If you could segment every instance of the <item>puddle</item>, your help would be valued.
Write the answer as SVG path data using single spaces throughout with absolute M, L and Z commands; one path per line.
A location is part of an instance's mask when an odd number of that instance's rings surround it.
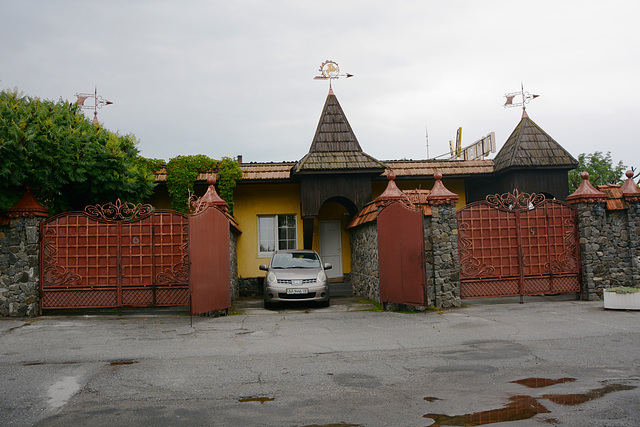
M 500 422 L 526 420 L 531 418 L 538 414 L 550 412 L 534 398 L 530 396 L 513 396 L 508 400 L 512 401 L 503 408 L 455 416 L 450 416 L 443 414 L 426 414 L 422 417 L 433 419 L 435 422 L 430 426 L 437 427 L 442 425 L 455 426 L 476 426 Z
M 516 383 L 525 386 L 529 388 L 541 388 L 563 383 L 576 381 L 576 378 L 565 378 L 555 379 L 539 378 L 533 377 L 535 378 L 528 378 L 515 381 L 512 381 L 512 383 Z
M 520 395 L 509 397 L 510 403 L 502 408 L 455 416 L 451 416 L 444 414 L 424 414 L 424 418 L 434 419 L 432 426 L 436 427 L 445 425 L 450 426 L 476 426 L 501 422 L 526 420 L 532 418 L 536 415 L 550 412 L 538 399 L 544 399 L 560 405 L 579 405 L 592 400 L 600 398 L 612 392 L 637 389 L 637 386 L 621 384 L 610 384 L 603 387 L 591 390 L 581 394 L 545 394 L 538 398 L 525 395 Z M 554 380 L 541 378 L 529 378 L 513 382 L 532 388 L 540 388 L 562 383 L 576 381 L 572 378 L 563 378 Z M 424 400 L 431 402 L 439 399 L 425 396 Z M 549 420 L 540 420 L 544 422 L 549 422 Z
M 122 361 L 116 361 L 110 362 L 110 365 L 113 366 L 127 365 L 131 365 L 135 363 L 138 363 L 138 361 L 134 360 L 124 360 Z
M 264 402 L 275 401 L 275 398 L 261 397 L 254 397 L 252 398 L 246 398 L 240 399 L 237 401 L 242 403 L 251 402 L 260 402 L 263 406 Z
M 327 424 L 319 425 L 313 424 L 315 425 L 307 425 L 301 427 L 364 427 L 363 425 L 359 424 L 355 424 L 337 423 L 333 423 L 331 424 Z
M 638 387 L 622 384 L 611 384 L 598 389 L 595 389 L 583 394 L 551 394 L 543 395 L 542 398 L 549 400 L 557 404 L 564 405 L 578 405 L 594 399 L 600 398 L 609 393 L 617 391 L 632 390 Z
M 74 362 L 68 361 L 70 362 L 27 362 L 23 363 L 23 366 L 30 366 L 49 365 L 71 365 L 80 363 L 81 362 L 77 362 L 73 361 Z

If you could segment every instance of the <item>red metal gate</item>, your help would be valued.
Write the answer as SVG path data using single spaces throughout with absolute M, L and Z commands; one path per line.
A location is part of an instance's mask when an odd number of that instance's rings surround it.
M 41 287 L 41 309 L 64 308 L 135 307 L 189 305 L 188 217 L 175 211 L 154 210 L 150 205 L 135 205 L 118 201 L 114 204 L 89 206 L 82 212 L 69 212 L 52 217 L 42 224 Z
M 409 209 L 401 203 L 393 203 L 384 209 L 377 218 L 378 234 L 380 300 L 383 304 L 389 302 L 394 303 L 427 306 L 424 264 L 424 243 L 423 216 L 422 212 Z
M 542 195 L 515 192 L 501 195 L 488 196 L 486 201 L 471 203 L 457 212 L 459 237 L 458 242 L 461 289 L 461 298 L 550 294 L 576 292 L 580 291 L 576 217 L 575 210 L 563 202 L 546 200 Z

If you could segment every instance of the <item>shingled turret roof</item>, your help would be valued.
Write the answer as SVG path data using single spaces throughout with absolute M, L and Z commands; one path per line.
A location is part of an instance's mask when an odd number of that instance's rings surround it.
M 334 93 L 330 90 L 323 109 L 314 138 L 308 153 L 292 169 L 292 173 L 309 172 L 324 172 L 347 171 L 362 172 L 377 171 L 382 172 L 386 167 L 382 162 L 363 152 L 349 123 Z
M 502 172 L 511 168 L 545 168 L 574 169 L 578 164 L 577 160 L 534 122 L 529 117 L 525 110 L 521 120 L 494 159 L 494 172 Z

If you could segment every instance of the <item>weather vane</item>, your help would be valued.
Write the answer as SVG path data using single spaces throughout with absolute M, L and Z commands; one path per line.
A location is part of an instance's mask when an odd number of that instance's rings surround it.
M 525 92 L 523 88 L 523 83 L 521 83 L 521 91 L 517 92 L 512 92 L 504 95 L 506 99 L 505 103 L 502 107 L 507 108 L 521 106 L 524 111 L 526 109 L 526 105 L 532 100 L 540 96 L 541 95 L 530 94 L 529 92 Z M 521 96 L 522 100 L 523 101 L 514 103 L 514 99 L 518 96 Z
M 101 96 L 97 96 L 97 87 L 95 87 L 94 94 L 86 93 L 76 93 L 77 98 L 76 105 L 83 109 L 94 109 L 94 115 L 93 124 L 98 124 L 97 113 L 97 109 L 99 109 L 106 105 L 114 104 L 112 102 L 105 99 Z M 89 98 L 91 98 L 94 100 L 93 105 L 85 105 L 85 101 Z
M 349 78 L 354 76 L 348 73 L 344 74 L 340 74 L 340 69 L 338 65 L 335 61 L 327 60 L 321 64 L 319 70 L 321 74 L 314 77 L 314 79 L 323 80 L 329 80 L 330 88 L 331 90 L 331 80 L 336 79 L 340 77 L 344 77 Z

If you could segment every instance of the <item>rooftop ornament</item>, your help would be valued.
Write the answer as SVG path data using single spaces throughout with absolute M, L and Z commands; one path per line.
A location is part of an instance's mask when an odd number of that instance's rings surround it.
M 329 84 L 330 94 L 332 91 L 331 80 L 341 77 L 349 78 L 354 76 L 348 73 L 344 74 L 340 74 L 340 69 L 338 65 L 335 61 L 329 60 L 325 60 L 321 65 L 319 69 L 320 75 L 314 77 L 314 79 L 319 80 L 329 80 Z
M 102 108 L 103 106 L 113 104 L 113 102 L 105 99 L 97 94 L 97 86 L 96 86 L 93 94 L 87 93 L 76 93 L 77 100 L 76 105 L 80 106 L 80 108 L 89 110 L 92 109 L 94 110 L 94 115 L 93 122 L 94 126 L 99 124 L 97 117 L 97 110 Z M 93 105 L 85 105 L 85 101 L 88 99 L 93 99 Z
M 522 106 L 523 113 L 523 117 L 528 117 L 526 113 L 526 105 L 532 100 L 540 96 L 541 95 L 530 94 L 529 92 L 525 92 L 523 88 L 523 84 L 521 81 L 521 91 L 508 93 L 504 95 L 506 99 L 505 103 L 502 107 L 507 108 Z M 521 101 L 517 102 L 514 102 L 514 99 L 519 96 L 521 97 Z

